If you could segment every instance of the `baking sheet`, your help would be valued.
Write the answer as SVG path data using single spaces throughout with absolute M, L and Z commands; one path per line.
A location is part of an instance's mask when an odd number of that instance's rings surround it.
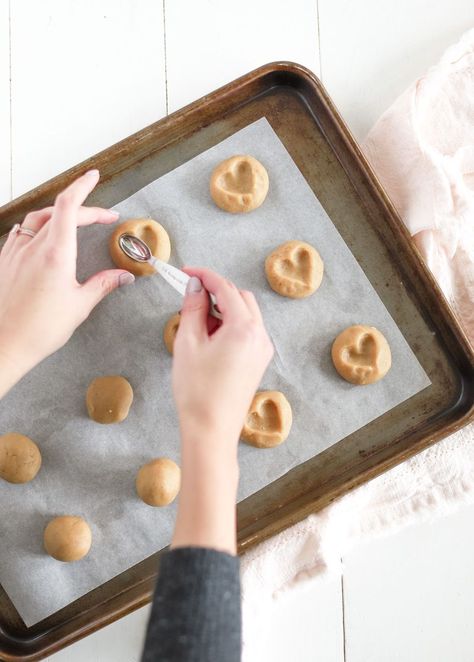
M 272 450 L 259 450 L 241 443 L 239 451 L 240 471 L 239 501 L 428 386 L 430 381 L 379 298 L 270 125 L 264 117 L 115 206 L 123 218 L 151 215 L 168 229 L 172 244 L 171 263 L 208 265 L 236 281 L 240 287 L 254 290 L 276 348 L 276 357 L 262 381 L 262 388 L 283 390 L 293 407 L 294 423 L 288 442 Z M 0 483 L 0 497 L 4 514 L 0 522 L 0 581 L 27 625 L 32 625 L 170 543 L 176 505 L 157 510 L 144 505 L 135 495 L 134 480 L 137 469 L 150 458 L 165 455 L 179 461 L 179 438 L 169 379 L 171 360 L 162 343 L 162 329 L 168 317 L 180 308 L 180 297 L 156 275 L 114 293 L 98 307 L 65 348 L 38 366 L 3 400 L 0 413 L 0 434 L 13 429 L 33 437 L 42 448 L 43 466 L 37 478 L 27 486 Z M 357 388 L 343 381 L 331 366 L 330 345 L 341 329 L 358 322 L 377 326 L 390 342 L 394 364 L 386 377 L 378 384 Z M 251 153 L 269 169 L 270 190 L 264 206 L 248 215 L 237 216 L 224 213 L 213 204 L 208 192 L 209 176 L 216 163 L 237 153 Z M 266 284 L 263 267 L 264 257 L 281 242 L 299 238 L 316 246 L 325 263 L 323 284 L 314 296 L 299 301 L 279 297 Z M 129 417 L 121 425 L 101 426 L 87 419 L 84 396 L 89 382 L 98 375 L 118 373 L 128 377 L 136 395 Z M 42 531 L 49 519 L 60 514 L 82 514 L 91 525 L 94 543 L 89 555 L 78 563 L 61 564 L 46 556 L 42 549 Z M 109 228 L 99 226 L 79 230 L 79 278 L 112 265 L 106 251 Z

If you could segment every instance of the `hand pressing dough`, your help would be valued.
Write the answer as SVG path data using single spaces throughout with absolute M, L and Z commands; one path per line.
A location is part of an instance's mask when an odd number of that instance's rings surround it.
M 225 160 L 216 167 L 211 175 L 210 186 L 210 193 L 216 205 L 225 211 L 233 213 L 249 212 L 259 207 L 264 201 L 268 192 L 269 182 L 267 171 L 261 163 L 251 156 L 238 155 Z
M 391 366 L 391 353 L 389 345 L 383 334 L 374 327 L 361 325 L 355 325 L 347 328 L 337 336 L 332 346 L 332 360 L 337 371 L 345 380 L 358 385 L 364 385 L 376 382 L 384 377 Z
M 89 416 L 93 420 L 99 423 L 105 424 L 118 423 L 124 420 L 128 415 L 130 407 L 133 401 L 133 391 L 131 386 L 127 380 L 121 376 L 106 376 L 96 378 L 91 382 L 87 390 L 86 399 L 86 404 Z
M 42 460 L 40 451 L 38 447 L 30 438 L 18 433 L 8 433 L 0 436 L 0 477 L 11 483 L 18 484 L 26 483 L 34 479 L 40 469 Z
M 179 492 L 181 477 L 181 471 L 178 465 L 173 461 L 167 458 L 157 458 L 142 466 L 138 472 L 136 478 L 136 490 L 139 497 L 147 504 L 151 506 L 165 506 L 170 504 L 176 497 Z
M 265 261 L 265 270 L 268 283 L 274 291 L 283 296 L 293 298 L 304 298 L 314 293 L 319 287 L 323 278 L 324 265 L 319 253 L 307 242 L 292 240 L 281 245 L 268 255 Z
M 156 273 L 153 267 L 147 263 L 138 262 L 128 257 L 119 246 L 119 237 L 123 234 L 131 234 L 143 240 L 149 247 L 153 256 L 167 262 L 170 258 L 171 248 L 169 236 L 165 229 L 157 222 L 151 219 L 132 219 L 118 225 L 114 230 L 110 236 L 109 243 L 109 249 L 111 257 L 116 266 L 129 271 L 137 276 L 151 275 Z
M 90 528 L 86 521 L 82 517 L 76 516 L 60 516 L 50 521 L 46 527 L 44 533 L 44 546 L 48 554 L 55 559 L 64 562 L 70 562 L 79 560 L 86 556 L 90 549 L 92 540 L 92 536 Z
M 249 410 L 241 435 L 242 439 L 247 443 L 259 448 L 270 448 L 279 445 L 287 439 L 292 425 L 292 412 L 290 404 L 284 395 L 278 391 L 262 391 L 256 393 Z
M 168 351 L 172 356 L 175 338 L 179 327 L 180 319 L 180 313 L 178 312 L 171 317 L 167 322 L 164 328 L 163 335 L 164 342 L 166 347 Z

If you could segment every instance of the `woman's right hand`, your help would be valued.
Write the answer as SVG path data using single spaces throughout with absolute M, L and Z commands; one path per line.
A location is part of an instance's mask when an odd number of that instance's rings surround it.
M 235 285 L 212 271 L 205 269 L 190 268 L 185 270 L 191 277 L 181 313 L 181 319 L 174 345 L 173 378 L 174 395 L 179 417 L 182 447 L 181 452 L 182 480 L 175 531 L 172 543 L 172 547 L 201 546 L 236 554 L 236 501 L 239 472 L 237 460 L 237 446 L 243 424 L 254 394 L 273 355 L 273 346 L 265 329 L 259 308 L 252 293 L 238 290 Z M 207 292 L 215 294 L 223 319 L 221 325 L 209 316 L 209 300 Z
M 180 323 L 174 346 L 173 377 L 173 389 L 179 417 L 182 439 L 184 443 L 211 443 L 215 439 L 217 444 L 236 445 L 250 404 L 265 371 L 273 355 L 273 346 L 265 329 L 260 310 L 253 294 L 247 291 L 239 291 L 235 285 L 219 275 L 207 269 L 189 268 L 185 271 L 191 276 L 181 313 Z M 209 317 L 209 301 L 207 292 L 213 292 L 224 320 L 216 329 L 216 322 Z

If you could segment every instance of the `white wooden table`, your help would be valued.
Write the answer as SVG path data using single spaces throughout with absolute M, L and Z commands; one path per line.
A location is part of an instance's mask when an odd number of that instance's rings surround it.
M 357 138 L 362 139 L 379 114 L 464 31 L 474 25 L 473 0 L 358 0 L 242 0 L 238 3 L 213 0 L 0 0 L 0 205 L 120 139 L 253 68 L 271 60 L 288 59 L 302 63 L 318 73 Z M 466 507 L 450 517 L 410 529 L 389 538 L 361 546 L 344 559 L 342 576 L 282 598 L 276 613 L 268 624 L 266 658 L 255 657 L 255 662 L 343 662 L 473 662 L 474 634 L 471 617 L 474 594 L 474 573 L 472 560 L 474 507 Z M 55 662 L 133 662 L 139 659 L 148 608 L 144 608 L 50 658 Z

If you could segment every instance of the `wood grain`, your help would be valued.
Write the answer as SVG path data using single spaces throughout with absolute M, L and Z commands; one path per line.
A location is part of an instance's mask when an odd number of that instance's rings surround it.
M 172 112 L 231 80 L 269 62 L 283 60 L 298 62 L 319 74 L 319 57 L 317 0 L 257 0 L 241 0 L 234 5 L 218 0 L 201 0 L 195 3 L 184 0 L 165 0 L 167 72 L 169 111 Z
M 473 658 L 472 597 L 474 590 L 474 567 L 472 561 L 472 550 L 474 546 L 474 504 L 465 506 L 449 517 L 434 519 L 427 513 L 425 522 L 405 529 L 394 538 L 386 537 L 362 545 L 344 557 L 344 586 L 347 659 L 353 662 L 381 661 L 386 662 L 471 662 Z
M 9 5 L 9 0 L 0 0 L 0 205 L 9 201 L 11 197 L 10 160 L 11 155 L 10 146 L 10 54 Z
M 48 0 L 36 3 L 26 0 L 16 0 L 11 3 L 12 44 L 13 194 L 17 196 L 98 151 L 153 122 L 165 114 L 164 28 L 162 3 L 154 0 L 140 0 L 140 12 L 136 12 L 136 2 L 132 0 L 102 0 L 98 2 L 78 2 L 74 0 Z
M 438 61 L 445 49 L 458 40 L 462 34 L 474 25 L 474 5 L 472 0 L 451 0 L 449 4 L 427 0 L 400 0 L 396 4 L 377 0 L 365 0 L 359 3 L 348 0 L 318 0 L 319 5 L 321 64 L 322 80 L 358 140 L 363 140 L 371 127 L 379 117 L 412 82 Z

